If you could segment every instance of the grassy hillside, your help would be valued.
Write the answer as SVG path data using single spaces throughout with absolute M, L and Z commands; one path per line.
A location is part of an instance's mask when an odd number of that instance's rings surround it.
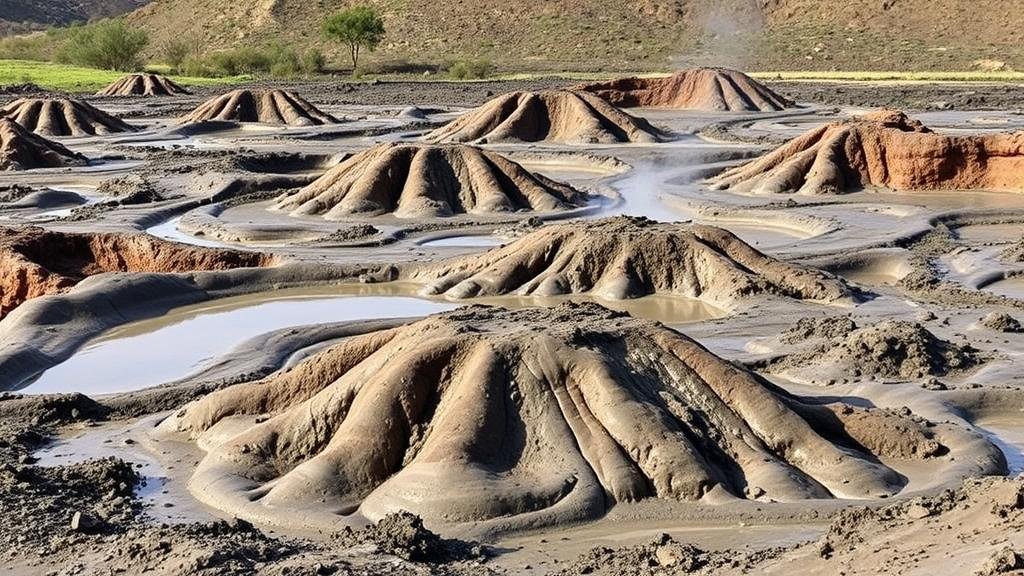
M 343 51 L 322 43 L 318 25 L 325 14 L 354 3 L 371 3 L 383 13 L 388 31 L 384 44 L 369 60 L 376 63 L 436 65 L 460 58 L 487 58 L 506 70 L 617 70 L 662 69 L 691 64 L 724 64 L 764 70 L 966 70 L 1001 66 L 1024 71 L 1024 10 L 1014 10 L 1006 0 L 706 0 L 459 0 L 439 3 L 434 0 L 241 0 L 227 5 L 220 0 L 157 0 L 130 15 L 131 21 L 150 31 L 157 46 L 163 39 L 187 37 L 216 48 L 267 43 L 275 39 L 303 46 L 321 45 L 344 64 Z

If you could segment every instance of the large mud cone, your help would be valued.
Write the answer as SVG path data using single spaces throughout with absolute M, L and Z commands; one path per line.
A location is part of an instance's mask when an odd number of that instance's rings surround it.
M 427 285 L 424 292 L 458 298 L 512 294 L 548 296 L 567 294 L 590 294 L 611 299 L 634 298 L 656 293 L 666 293 L 701 299 L 718 306 L 730 308 L 741 298 L 758 294 L 778 294 L 797 298 L 832 302 L 851 297 L 850 289 L 839 278 L 824 272 L 776 260 L 759 252 L 726 230 L 709 226 L 658 223 L 641 218 L 619 217 L 610 219 L 548 225 L 509 244 L 483 253 L 425 265 L 409 272 L 410 279 Z
M 97 93 L 98 96 L 169 96 L 190 94 L 187 90 L 166 77 L 156 74 L 140 73 L 128 75 L 112 83 Z
M 617 107 L 645 107 L 702 110 L 707 111 L 779 111 L 796 106 L 793 102 L 773 91 L 763 84 L 736 70 L 720 68 L 695 68 L 677 72 L 670 76 L 662 78 L 623 78 L 610 81 L 581 84 L 578 89 L 593 93 Z
M 254 90 L 238 89 L 213 98 L 203 103 L 182 119 L 182 123 L 199 122 L 215 120 L 303 126 L 333 124 L 339 122 L 336 118 L 321 111 L 294 92 L 279 90 Z
M 272 258 L 263 254 L 230 250 L 194 247 L 161 240 L 145 234 L 101 233 L 69 233 L 48 231 L 38 227 L 0 228 L 0 318 L 27 300 L 39 296 L 64 292 L 89 276 L 106 272 L 180 272 L 264 266 L 272 264 Z
M 87 159 L 83 155 L 73 152 L 59 143 L 52 141 L 30 132 L 14 121 L 8 118 L 0 118 L 0 170 L 23 170 L 37 168 L 48 168 L 83 165 L 87 163 Z
M 725 172 L 709 181 L 713 187 L 748 193 L 832 194 L 858 190 L 867 186 L 884 187 L 899 191 L 950 189 L 1024 190 L 1024 132 L 975 136 L 948 136 L 937 134 L 899 112 L 883 111 L 813 129 L 761 158 Z
M 538 92 L 513 92 L 495 98 L 446 125 L 427 134 L 423 140 L 430 142 L 469 142 L 473 143 L 522 142 L 596 143 L 655 142 L 661 138 L 660 133 L 645 120 L 631 116 L 589 93 L 566 90 L 553 90 Z
M 289 511 L 309 520 L 318 513 L 336 522 L 357 509 L 372 520 L 396 510 L 410 510 L 431 523 L 452 524 L 493 520 L 505 529 L 596 517 L 614 503 L 657 498 L 694 501 L 710 494 L 789 501 L 809 498 L 882 496 L 898 492 L 905 480 L 877 460 L 877 456 L 923 458 L 943 449 L 924 425 L 897 413 L 808 404 L 715 355 L 683 335 L 657 323 L 635 319 L 594 304 L 565 304 L 553 309 L 464 308 L 399 327 L 352 337 L 275 376 L 216 392 L 188 406 L 164 423 L 164 431 L 186 432 L 208 451 L 189 485 L 201 499 L 228 512 L 262 520 L 288 522 Z M 894 431 L 898 449 L 872 440 L 872 435 Z M 849 447 L 880 446 L 879 453 Z
M 465 145 L 381 144 L 347 159 L 301 190 L 278 199 L 274 207 L 300 215 L 321 215 L 328 219 L 340 219 L 353 214 L 376 215 L 392 213 L 400 217 L 433 217 L 469 213 L 475 214 L 523 210 L 540 211 L 562 210 L 580 206 L 586 202 L 587 195 L 568 186 L 529 172 L 518 164 L 496 153 Z
M 101 135 L 132 131 L 138 129 L 84 101 L 65 98 L 21 98 L 0 109 L 0 116 L 5 116 L 14 120 L 32 132 L 48 136 L 78 136 Z

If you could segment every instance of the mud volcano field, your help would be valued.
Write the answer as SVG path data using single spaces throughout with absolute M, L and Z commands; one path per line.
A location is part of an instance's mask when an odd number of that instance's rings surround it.
M 128 75 L 95 95 L 11 94 L 0 109 L 0 574 L 608 574 L 1003 574 L 1024 571 L 1024 378 L 1024 116 L 989 105 L 1009 95 L 1024 103 L 1019 85 L 971 85 L 987 109 L 923 110 L 917 96 L 927 86 L 842 89 L 873 98 L 837 108 L 807 97 L 836 87 L 759 82 L 736 70 L 699 68 L 660 78 L 623 78 L 585 84 L 561 79 L 468 83 L 263 83 L 231 89 L 182 86 L 156 75 Z

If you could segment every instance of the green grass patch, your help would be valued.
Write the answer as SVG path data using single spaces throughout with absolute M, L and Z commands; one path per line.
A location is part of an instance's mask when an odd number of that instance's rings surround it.
M 23 60 L 0 60 L 0 85 L 18 84 L 31 82 L 47 89 L 69 92 L 94 92 L 126 74 L 122 72 L 104 70 L 61 64 Z M 218 78 L 199 78 L 179 76 L 170 76 L 174 81 L 187 86 L 222 85 L 235 84 L 251 80 L 249 76 L 237 76 Z

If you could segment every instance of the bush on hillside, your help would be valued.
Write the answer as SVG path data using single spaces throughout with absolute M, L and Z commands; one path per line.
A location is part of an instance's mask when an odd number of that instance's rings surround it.
M 483 59 L 459 60 L 449 66 L 448 72 L 451 77 L 457 79 L 481 79 L 489 77 L 493 73 L 494 67 L 490 60 Z
M 109 19 L 90 24 L 70 27 L 67 32 L 68 36 L 57 53 L 57 61 L 95 68 L 124 71 L 136 71 L 142 67 L 141 53 L 148 43 L 148 36 L 146 32 L 129 26 L 121 19 Z

